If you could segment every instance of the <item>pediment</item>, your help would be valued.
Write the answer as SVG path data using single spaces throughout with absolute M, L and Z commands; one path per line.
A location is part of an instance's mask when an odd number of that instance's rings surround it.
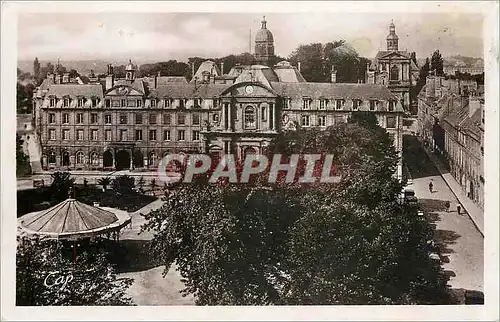
M 117 86 L 107 91 L 106 96 L 141 96 L 144 94 L 143 93 L 129 86 Z
M 245 82 L 243 83 L 239 83 L 232 86 L 225 90 L 222 94 L 223 97 L 229 97 L 233 96 L 238 97 L 275 97 L 278 95 L 272 90 L 259 83 L 250 83 Z
M 391 52 L 384 55 L 379 58 L 380 59 L 402 59 L 407 60 L 410 58 L 398 52 Z

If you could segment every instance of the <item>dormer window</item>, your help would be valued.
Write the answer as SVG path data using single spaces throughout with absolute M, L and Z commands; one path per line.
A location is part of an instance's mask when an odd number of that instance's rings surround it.
M 195 108 L 197 108 L 201 107 L 201 99 L 197 98 L 194 99 L 194 103 L 193 107 Z
M 370 106 L 369 104 L 370 111 L 375 111 L 376 109 L 377 101 L 375 100 L 370 100 Z
M 81 97 L 77 99 L 77 107 L 83 107 L 84 103 L 84 98 Z
M 218 100 L 216 99 L 212 99 L 212 104 L 213 104 L 212 108 L 217 108 L 218 106 Z
M 323 110 L 326 109 L 326 108 L 328 104 L 328 100 L 326 99 L 320 99 L 319 109 Z
M 98 103 L 98 99 L 96 98 L 92 98 L 92 107 L 96 107 Z
M 310 108 L 310 103 L 311 99 L 309 98 L 304 98 L 303 101 L 303 109 L 305 109 L 305 110 Z
M 139 99 L 137 101 L 137 107 L 142 107 L 142 101 L 143 100 Z
M 110 99 L 106 99 L 105 104 L 105 105 L 107 108 L 111 107 L 111 100 Z
M 50 98 L 49 102 L 49 106 L 52 107 L 56 106 L 55 105 L 55 98 Z
M 169 98 L 165 98 L 164 101 L 164 106 L 165 108 L 169 108 L 170 106 L 170 100 Z
M 389 101 L 388 104 L 388 111 L 392 112 L 393 111 L 394 111 L 395 106 L 395 102 L 393 101 Z
M 64 98 L 63 101 L 63 106 L 65 107 L 69 107 L 70 101 L 70 99 L 68 98 Z
M 358 110 L 361 104 L 361 100 L 355 99 L 353 101 L 353 110 L 356 111 Z
M 335 109 L 337 110 L 341 110 L 345 102 L 345 100 L 341 99 L 336 99 L 335 102 Z
M 179 108 L 185 108 L 185 99 L 179 99 Z
M 151 107 L 154 108 L 156 107 L 156 100 L 155 99 L 151 99 L 150 104 Z

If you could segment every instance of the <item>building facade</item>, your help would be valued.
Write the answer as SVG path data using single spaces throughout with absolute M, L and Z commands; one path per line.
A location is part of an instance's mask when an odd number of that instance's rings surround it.
M 42 164 L 44 169 L 115 169 L 156 169 L 161 158 L 169 153 L 186 153 L 195 152 L 216 154 L 233 153 L 240 157 L 250 153 L 259 153 L 282 131 L 301 127 L 324 127 L 345 122 L 352 113 L 358 111 L 367 111 L 375 114 L 381 126 L 387 129 L 400 156 L 402 149 L 402 127 L 403 107 L 395 95 L 383 85 L 373 84 L 307 83 L 298 70 L 287 62 L 281 62 L 271 67 L 265 65 L 235 66 L 228 74 L 222 75 L 220 68 L 208 60 L 201 65 L 191 82 L 175 80 L 159 75 L 153 78 L 136 79 L 136 67 L 131 63 L 126 66 L 126 79 L 115 79 L 111 65 L 105 81 L 91 84 L 55 83 L 50 79 L 45 81 L 35 95 L 35 120 L 42 147 Z M 263 37 L 256 34 L 256 47 Z M 263 22 L 263 30 L 272 35 Z M 401 163 L 397 171 L 401 176 Z
M 405 110 L 409 111 L 411 103 L 410 92 L 411 87 L 415 85 L 418 74 L 418 69 L 415 63 L 411 58 L 409 53 L 406 51 L 399 50 L 399 39 L 395 31 L 395 26 L 392 21 L 389 27 L 389 33 L 386 39 L 386 50 L 378 52 L 373 62 L 367 66 L 366 83 L 373 84 L 380 84 L 388 87 L 393 94 L 395 94 Z

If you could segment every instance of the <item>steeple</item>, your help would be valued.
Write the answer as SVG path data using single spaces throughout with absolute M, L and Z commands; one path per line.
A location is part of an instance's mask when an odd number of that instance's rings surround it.
M 263 16 L 263 19 L 261 23 L 261 29 L 267 29 L 266 27 L 267 21 L 265 20 L 265 16 Z
M 272 66 L 274 63 L 275 56 L 274 55 L 274 39 L 271 31 L 267 29 L 267 22 L 264 15 L 261 24 L 261 29 L 256 33 L 255 40 L 255 57 L 258 64 Z
M 391 20 L 391 24 L 389 26 L 389 33 L 387 37 L 386 36 L 387 44 L 387 50 L 390 51 L 398 51 L 398 37 L 396 34 L 395 30 L 395 26 L 393 22 L 393 20 Z

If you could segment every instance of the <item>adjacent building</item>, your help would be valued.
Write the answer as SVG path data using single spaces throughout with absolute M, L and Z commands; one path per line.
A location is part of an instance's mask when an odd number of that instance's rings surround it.
M 126 78 L 115 79 L 112 66 L 108 67 L 107 78 L 101 83 L 78 84 L 54 81 L 54 75 L 49 75 L 35 95 L 35 120 L 42 147 L 42 164 L 44 169 L 155 169 L 160 159 L 168 153 L 205 152 L 215 154 L 233 153 L 243 158 L 247 153 L 260 153 L 279 132 L 299 127 L 324 127 L 345 122 L 354 111 L 366 111 L 374 113 L 382 127 L 386 128 L 393 139 L 396 150 L 402 152 L 402 119 L 404 110 L 401 101 L 383 84 L 351 84 L 335 83 L 336 76 L 333 70 L 330 83 L 307 83 L 298 69 L 285 61 L 269 66 L 274 58 L 274 39 L 264 20 L 261 31 L 256 35 L 255 46 L 256 58 L 262 64 L 247 66 L 235 66 L 226 74 L 212 61 L 203 62 L 189 83 L 185 79 L 158 75 L 152 77 L 136 78 L 137 67 L 131 61 L 126 67 Z M 401 163 L 397 171 L 401 176 Z

